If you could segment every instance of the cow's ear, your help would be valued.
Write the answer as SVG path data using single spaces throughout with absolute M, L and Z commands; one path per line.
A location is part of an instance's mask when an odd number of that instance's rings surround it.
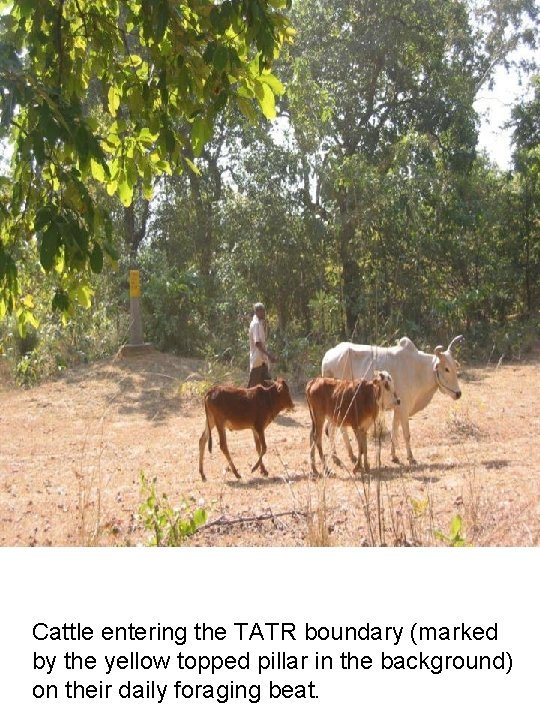
M 444 352 L 444 347 L 441 345 L 437 345 L 439 346 L 436 346 L 434 351 L 436 356 L 439 358 L 440 358 L 442 353 Z

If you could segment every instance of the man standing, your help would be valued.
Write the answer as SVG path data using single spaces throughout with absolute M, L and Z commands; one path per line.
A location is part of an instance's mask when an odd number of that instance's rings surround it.
M 250 360 L 250 371 L 248 387 L 252 387 L 259 384 L 266 385 L 270 385 L 272 382 L 269 371 L 269 362 L 273 362 L 277 359 L 267 350 L 266 345 L 267 329 L 265 308 L 262 303 L 255 303 L 254 308 L 254 315 L 249 328 Z

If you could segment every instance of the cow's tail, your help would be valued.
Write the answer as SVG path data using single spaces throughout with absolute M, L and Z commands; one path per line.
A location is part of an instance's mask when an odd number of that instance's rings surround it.
M 311 404 L 309 391 L 314 381 L 315 380 L 310 380 L 306 387 L 306 399 L 312 423 L 312 428 L 314 431 L 315 425 L 315 419 L 313 409 Z
M 205 413 L 206 421 L 205 432 L 208 437 L 208 451 L 211 452 L 212 450 L 212 441 L 211 428 L 209 420 L 209 415 L 208 400 L 209 399 L 205 398 Z

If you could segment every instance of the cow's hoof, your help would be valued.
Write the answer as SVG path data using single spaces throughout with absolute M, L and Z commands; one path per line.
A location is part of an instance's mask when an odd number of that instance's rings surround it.
M 417 462 L 412 455 L 409 459 L 408 457 L 408 461 L 410 465 L 416 465 L 417 463 Z
M 339 467 L 341 468 L 342 467 L 342 463 L 340 459 L 335 455 L 336 456 L 332 456 L 332 459 L 335 464 Z
M 206 481 L 207 479 L 204 473 L 201 473 L 201 479 L 202 481 Z
M 263 476 L 266 477 L 268 476 L 268 472 L 266 468 L 265 467 L 261 465 L 260 467 L 260 471 Z
M 396 464 L 399 464 L 400 462 L 399 458 L 397 456 L 393 456 L 395 457 L 392 457 L 392 462 Z

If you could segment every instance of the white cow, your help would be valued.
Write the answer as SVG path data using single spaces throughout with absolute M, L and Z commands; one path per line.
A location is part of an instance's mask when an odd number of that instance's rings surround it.
M 401 424 L 409 462 L 415 463 L 410 444 L 409 418 L 426 407 L 438 389 L 456 400 L 461 397 L 461 391 L 458 383 L 456 363 L 451 352 L 454 345 L 464 338 L 460 335 L 453 339 L 446 350 L 440 345 L 435 348 L 435 354 L 420 352 L 408 337 L 401 338 L 396 346 L 389 348 L 367 345 L 358 345 L 347 342 L 340 343 L 325 354 L 322 363 L 322 376 L 341 379 L 360 380 L 372 375 L 373 371 L 382 370 L 390 372 L 394 381 L 395 390 L 401 401 L 399 406 L 394 409 L 391 443 L 392 461 L 398 462 L 395 448 L 399 423 Z M 354 463 L 352 450 L 346 431 L 342 429 L 343 435 L 350 456 Z

